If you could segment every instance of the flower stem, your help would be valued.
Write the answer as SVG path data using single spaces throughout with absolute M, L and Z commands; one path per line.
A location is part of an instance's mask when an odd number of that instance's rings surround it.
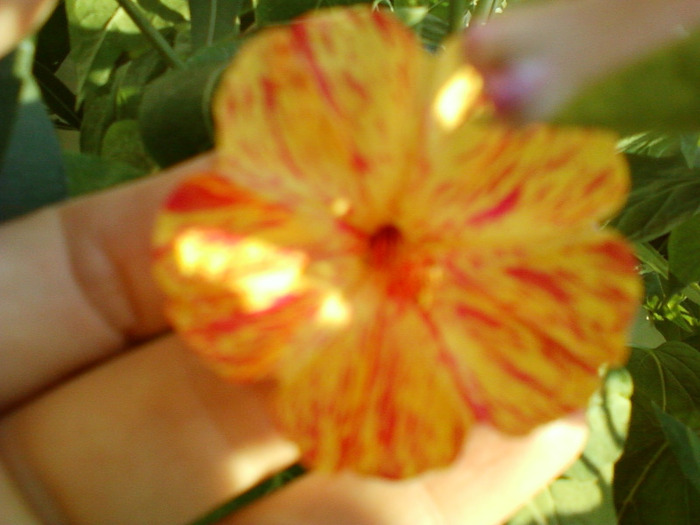
M 179 69 L 183 69 L 185 65 L 181 58 L 175 52 L 162 35 L 155 28 L 143 14 L 137 5 L 130 0 L 116 0 L 127 14 L 141 31 L 144 36 L 161 55 L 172 68 Z
M 472 23 L 477 24 L 481 24 L 486 22 L 489 20 L 497 6 L 499 0 L 478 0 L 474 8 L 472 16 Z
M 191 525 L 213 525 L 238 511 L 244 507 L 281 488 L 288 483 L 301 476 L 307 471 L 298 463 L 289 467 L 285 470 L 266 479 L 256 485 L 245 492 L 233 498 L 191 523 Z
M 449 5 L 449 25 L 450 33 L 456 32 L 462 30 L 464 27 L 464 17 L 467 10 L 467 0 L 450 0 Z

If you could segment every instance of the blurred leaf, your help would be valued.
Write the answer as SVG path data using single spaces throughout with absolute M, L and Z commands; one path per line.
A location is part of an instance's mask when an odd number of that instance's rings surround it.
M 114 120 L 129 119 L 137 118 L 141 100 L 146 85 L 161 75 L 166 71 L 166 65 L 160 54 L 154 50 L 150 50 L 120 67 L 116 72 L 115 77 L 110 85 L 111 101 L 115 109 Z
M 647 314 L 644 308 L 640 308 L 635 318 L 634 323 L 630 331 L 629 344 L 639 348 L 654 348 L 666 342 L 663 336 L 649 319 Z
M 37 34 L 35 60 L 52 72 L 56 72 L 68 55 L 70 51 L 70 44 L 66 8 L 64 2 L 59 2 L 52 14 Z
M 104 135 L 109 126 L 114 122 L 115 118 L 116 110 L 112 95 L 109 93 L 97 94 L 99 93 L 89 93 L 83 104 L 83 116 L 80 137 L 80 148 L 81 152 L 89 154 L 99 155 Z
M 628 367 L 634 381 L 634 393 L 632 397 L 632 417 L 627 441 L 623 455 L 615 466 L 614 492 L 620 525 L 655 525 L 660 524 L 695 525 L 700 514 L 700 499 L 682 471 L 659 423 L 653 405 L 658 405 L 664 412 L 688 422 L 697 421 L 700 407 L 700 352 L 685 344 L 678 342 L 668 342 L 653 350 L 634 349 Z
M 427 14 L 420 26 L 420 34 L 422 42 L 429 50 L 437 50 L 442 42 L 450 31 L 449 24 L 446 18 L 442 18 L 437 16 L 431 12 L 432 13 Z
M 688 284 L 700 280 L 700 215 L 696 215 L 678 226 L 670 234 L 668 247 L 670 271 L 684 284 Z
M 651 157 L 631 157 L 632 190 L 626 204 L 619 214 L 611 221 L 612 225 L 632 240 L 639 241 L 651 240 L 667 233 L 691 216 L 700 211 L 700 169 L 692 169 L 685 167 L 684 161 L 675 159 L 655 159 Z
M 70 196 L 76 196 L 108 188 L 120 183 L 138 178 L 143 175 L 143 171 L 130 165 L 106 159 L 92 155 L 67 152 L 63 154 L 64 165 L 67 173 Z
M 695 168 L 700 168 L 700 134 L 696 133 L 689 133 L 683 135 L 681 138 L 681 150 L 686 160 L 688 167 Z
M 191 25 L 192 41 L 194 50 L 211 45 L 224 37 L 231 35 L 235 30 L 234 20 L 239 15 L 245 0 L 189 0 L 189 6 L 191 18 Z
M 581 458 L 575 463 L 558 479 L 552 483 L 532 500 L 514 517 L 509 521 L 509 525 L 613 525 L 617 523 L 611 485 L 612 481 L 614 464 L 622 452 L 630 415 L 630 397 L 632 393 L 632 383 L 628 372 L 622 368 L 608 373 L 602 389 L 592 397 L 587 412 L 587 419 L 590 431 L 590 437 Z
M 12 53 L 0 59 L 0 115 L 2 115 L 2 119 L 0 119 L 0 166 L 2 166 L 4 157 L 13 128 L 17 111 L 19 94 L 22 83 L 21 77 L 15 73 L 16 57 L 16 53 Z
M 157 79 L 148 86 L 143 96 L 138 119 L 142 137 L 148 152 L 162 168 L 168 166 L 210 149 L 213 145 L 213 126 L 211 112 L 211 100 L 222 71 L 225 65 L 214 63 L 190 69 L 170 72 Z
M 43 99 L 49 110 L 54 121 L 58 120 L 59 125 L 69 127 L 76 130 L 80 128 L 81 122 L 81 115 L 76 104 L 77 100 L 73 91 L 66 86 L 56 73 L 69 55 L 70 49 L 67 14 L 64 2 L 59 2 L 55 10 L 36 36 L 36 50 L 33 68 L 34 76 L 41 90 Z
M 105 135 L 112 124 L 120 120 L 137 118 L 142 96 L 146 85 L 165 71 L 165 62 L 156 50 L 149 50 L 135 59 L 116 68 L 108 85 L 96 92 L 90 92 L 83 103 L 83 119 L 80 138 L 81 152 L 100 156 Z
M 372 0 L 258 0 L 256 11 L 256 20 L 261 25 L 286 22 L 306 12 L 314 9 L 339 5 L 350 5 L 362 3 L 372 3 Z
M 116 0 L 66 0 L 72 48 L 71 55 L 77 69 L 79 101 L 83 99 L 87 91 L 106 84 L 119 59 L 122 54 L 146 50 L 149 44 L 136 26 Z M 172 28 L 188 21 L 188 0 L 134 0 L 142 10 L 144 15 L 156 29 Z
M 418 6 L 416 7 L 396 7 L 394 10 L 395 15 L 402 20 L 404 24 L 410 27 L 418 26 L 425 18 L 429 12 L 428 6 Z
M 8 58 L 12 74 L 1 79 L 0 90 L 0 105 L 7 107 L 10 118 L 6 120 L 8 127 L 1 127 L 0 140 L 5 140 L 5 150 L 0 169 L 0 220 L 5 220 L 31 211 L 42 206 L 61 200 L 67 196 L 66 180 L 61 160 L 59 147 L 52 124 L 45 108 L 40 99 L 39 91 L 31 75 L 31 67 L 33 62 L 34 46 L 30 40 L 25 40 L 18 47 L 12 58 Z M 15 107 L 12 102 L 17 89 L 17 82 L 22 82 L 19 91 L 19 104 Z M 2 68 L 9 67 L 5 63 Z
M 676 418 L 660 410 L 657 405 L 653 406 L 655 413 L 671 449 L 682 471 L 693 486 L 700 497 L 700 437 L 698 437 L 697 432 Z
M 559 123 L 608 127 L 629 134 L 651 129 L 670 130 L 700 130 L 700 31 L 696 31 L 676 45 L 660 50 L 647 58 L 601 80 L 586 89 L 561 110 L 554 120 Z
M 634 244 L 635 249 L 635 253 L 639 261 L 643 264 L 642 273 L 646 273 L 651 270 L 665 278 L 668 278 L 669 266 L 668 262 L 660 252 L 649 242 L 638 242 Z
M 230 36 L 222 39 L 210 46 L 204 47 L 197 50 L 194 54 L 187 58 L 186 63 L 188 68 L 195 68 L 206 65 L 215 64 L 221 64 L 222 66 L 228 64 L 235 55 L 243 42 L 244 38 L 240 36 Z
M 110 160 L 133 166 L 143 172 L 147 172 L 151 171 L 156 167 L 146 151 L 139 129 L 138 121 L 134 119 L 127 119 L 117 121 L 110 125 L 105 134 L 101 148 L 101 157 L 107 160 Z
M 618 147 L 624 152 L 628 154 L 641 155 L 655 157 L 667 157 L 677 155 L 681 147 L 681 143 L 680 135 L 657 132 L 651 131 L 647 131 L 626 137 L 620 140 Z
M 40 62 L 35 62 L 33 70 L 35 79 L 42 93 L 43 99 L 50 111 L 66 125 L 74 129 L 80 129 L 82 119 L 80 114 L 76 109 L 76 97 L 54 73 Z

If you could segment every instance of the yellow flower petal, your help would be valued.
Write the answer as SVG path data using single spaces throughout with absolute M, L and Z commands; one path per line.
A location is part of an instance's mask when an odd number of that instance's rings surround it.
M 549 234 L 559 229 L 584 224 L 592 225 L 610 216 L 624 204 L 629 184 L 628 172 L 624 159 L 616 153 L 616 134 L 600 130 L 555 127 L 541 124 L 514 127 L 493 120 L 491 103 L 480 92 L 483 85 L 477 71 L 466 63 L 457 40 L 453 38 L 446 46 L 445 52 L 436 58 L 434 81 L 427 92 L 428 118 L 421 168 L 405 187 L 412 196 L 404 211 L 407 229 L 425 228 L 425 217 L 429 222 L 428 230 L 439 232 L 448 228 L 461 230 L 472 239 L 481 235 L 511 235 L 516 238 Z
M 591 227 L 608 217 L 624 203 L 629 182 L 626 163 L 615 151 L 615 137 L 605 132 L 574 129 L 561 129 L 536 124 L 514 130 L 498 124 L 472 124 L 464 125 L 440 142 L 440 148 L 428 153 L 427 169 L 431 176 L 406 185 L 413 196 L 405 211 L 407 226 L 429 232 L 457 230 L 477 244 L 492 239 L 531 237 L 533 243 L 543 235 L 552 235 L 564 228 L 584 226 Z
M 171 197 L 158 221 L 155 240 L 155 275 L 168 297 L 167 312 L 172 322 L 192 346 L 211 360 L 213 365 L 226 375 L 238 380 L 259 379 L 273 373 L 283 353 L 308 337 L 320 341 L 313 332 L 331 327 L 340 314 L 327 300 L 335 291 L 328 281 L 340 287 L 356 280 L 358 263 L 342 256 L 356 241 L 337 230 L 328 218 L 300 217 L 281 206 L 267 203 L 216 175 L 203 174 L 184 183 Z M 336 257 L 335 266 L 315 262 L 328 257 Z M 312 322 L 315 315 L 319 323 Z
M 315 353 L 301 365 L 285 368 L 276 398 L 276 412 L 281 428 L 299 444 L 305 461 L 319 469 L 329 471 L 344 469 L 392 478 L 404 478 L 425 470 L 449 464 L 460 450 L 472 419 L 469 407 L 460 395 L 448 358 L 423 318 L 424 313 L 412 306 L 388 300 L 372 286 L 366 286 L 354 293 L 350 300 L 353 325 L 333 340 L 320 352 Z
M 181 334 L 222 373 L 236 380 L 276 379 L 274 412 L 281 428 L 299 444 L 307 464 L 326 470 L 349 469 L 396 479 L 448 464 L 455 456 L 475 419 L 509 432 L 520 433 L 584 405 L 597 384 L 600 365 L 621 363 L 626 356 L 625 333 L 641 291 L 631 252 L 616 235 L 598 230 L 598 223 L 622 204 L 628 183 L 624 161 L 615 152 L 615 138 L 603 132 L 536 125 L 514 128 L 492 121 L 478 74 L 462 61 L 454 40 L 440 59 L 423 54 L 416 38 L 388 14 L 356 8 L 330 10 L 301 20 L 290 27 L 268 30 L 245 45 L 224 77 L 215 105 L 219 167 L 226 177 L 206 175 L 185 183 L 169 200 L 156 228 L 155 273 L 168 297 L 168 314 Z
M 421 80 L 421 48 L 411 32 L 390 15 L 364 8 L 325 10 L 323 15 L 304 18 L 290 26 L 266 31 L 261 38 L 253 39 L 242 48 L 223 78 L 214 109 L 217 132 L 217 150 L 221 155 L 221 169 L 234 180 L 275 200 L 297 203 L 312 195 L 315 205 L 340 207 L 355 222 L 379 224 L 391 216 L 390 202 L 400 188 L 400 183 L 413 162 L 410 152 L 415 150 L 418 122 L 413 123 L 403 117 L 419 110 L 420 99 L 417 95 Z
M 478 406 L 477 417 L 507 432 L 525 433 L 539 424 L 585 406 L 588 398 L 599 384 L 598 371 L 602 364 L 621 365 L 627 357 L 626 332 L 641 295 L 641 286 L 634 268 L 635 260 L 629 247 L 612 233 L 572 233 L 539 246 L 523 245 L 511 248 L 494 248 L 486 246 L 474 251 L 453 247 L 446 255 L 444 279 L 436 290 L 430 312 L 446 344 L 452 351 L 461 374 L 468 379 L 470 400 Z

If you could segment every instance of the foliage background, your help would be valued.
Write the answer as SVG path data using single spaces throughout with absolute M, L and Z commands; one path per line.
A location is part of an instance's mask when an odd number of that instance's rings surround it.
M 592 436 L 580 460 L 512 518 L 511 525 L 633 525 L 658 524 L 691 525 L 700 522 L 700 182 L 700 30 L 679 43 L 592 85 L 558 114 L 554 121 L 611 127 L 622 133 L 620 147 L 629 159 L 634 185 L 627 205 L 610 223 L 634 241 L 646 287 L 645 300 L 631 335 L 632 356 L 626 369 L 608 371 L 602 391 L 591 400 L 588 415 Z M 281 24 L 307 10 L 333 5 L 359 3 L 349 0 L 63 0 L 39 34 L 27 40 L 0 63 L 0 220 L 12 218 L 44 205 L 144 176 L 212 147 L 210 99 L 220 73 L 245 38 L 268 25 Z M 451 30 L 495 16 L 507 7 L 505 0 L 365 0 L 369 5 L 392 10 L 420 36 L 427 49 L 436 49 Z M 206 524 L 303 473 L 296 465 L 198 521 Z

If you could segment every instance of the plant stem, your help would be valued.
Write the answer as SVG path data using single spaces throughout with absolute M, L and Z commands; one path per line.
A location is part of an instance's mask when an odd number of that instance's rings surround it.
M 481 24 L 486 22 L 489 20 L 497 6 L 498 0 L 478 0 L 475 7 L 473 12 L 472 19 L 473 23 L 477 24 Z
M 175 52 L 162 35 L 155 28 L 143 14 L 138 6 L 130 0 L 116 0 L 127 14 L 141 31 L 144 36 L 162 56 L 170 66 L 176 69 L 183 69 L 185 64 Z
M 264 497 L 281 488 L 288 483 L 303 475 L 307 471 L 299 464 L 295 464 L 285 470 L 266 479 L 239 495 L 191 523 L 191 525 L 213 525 L 218 523 L 226 517 L 231 515 L 248 505 Z
M 467 0 L 450 0 L 449 5 L 449 25 L 450 33 L 456 32 L 462 30 L 464 26 L 463 22 L 465 14 L 467 10 Z

